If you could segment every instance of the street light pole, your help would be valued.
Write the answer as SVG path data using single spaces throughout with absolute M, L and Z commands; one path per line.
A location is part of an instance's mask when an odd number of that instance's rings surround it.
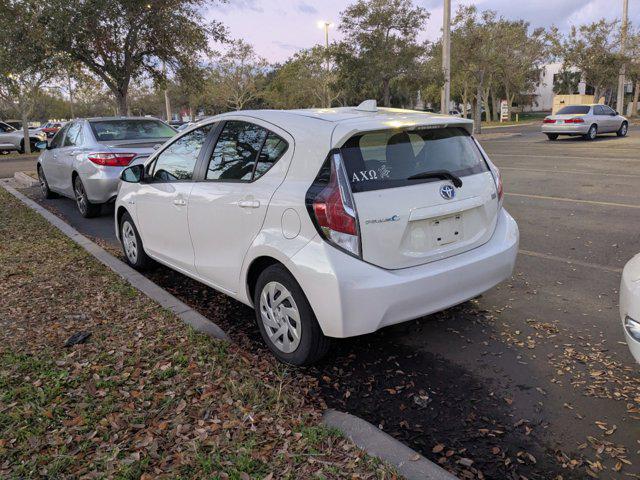
M 623 62 L 619 72 L 617 98 L 617 109 L 621 115 L 625 115 L 624 108 L 624 93 L 626 70 L 626 62 Z M 623 11 L 621 29 L 621 40 L 620 53 L 623 58 L 626 52 L 628 21 L 628 0 L 623 0 Z
M 450 35 L 451 9 L 451 0 L 444 0 L 443 19 L 442 55 L 442 67 L 444 78 L 444 84 L 441 93 L 441 106 L 440 110 L 442 114 L 448 114 L 450 102 L 450 81 L 451 83 L 450 70 L 451 42 Z M 464 105 L 462 109 L 466 109 L 466 105 Z
M 329 46 L 329 29 L 332 25 L 332 22 L 322 20 L 318 22 L 318 27 L 324 29 L 325 37 L 325 42 L 326 64 L 326 68 L 328 72 L 330 69 L 328 52 Z

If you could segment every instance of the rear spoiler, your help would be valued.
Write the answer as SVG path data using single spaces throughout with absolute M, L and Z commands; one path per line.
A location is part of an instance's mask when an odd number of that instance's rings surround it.
M 378 121 L 372 121 L 370 127 L 365 125 L 358 128 L 354 127 L 345 131 L 336 132 L 342 124 L 337 124 L 332 133 L 331 140 L 331 148 L 340 148 L 347 140 L 355 135 L 360 134 L 385 131 L 390 130 L 405 130 L 409 131 L 419 129 L 443 128 L 452 127 L 462 128 L 467 131 L 470 135 L 473 133 L 473 121 L 469 119 L 458 118 L 434 114 L 426 117 L 424 121 L 417 121 L 409 120 L 405 122 L 401 121 L 391 121 L 383 123 Z

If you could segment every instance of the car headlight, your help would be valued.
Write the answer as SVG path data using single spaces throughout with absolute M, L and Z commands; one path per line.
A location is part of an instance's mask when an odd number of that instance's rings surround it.
M 630 336 L 636 341 L 640 342 L 640 322 L 634 319 L 627 315 L 624 321 L 624 327 L 629 336 Z

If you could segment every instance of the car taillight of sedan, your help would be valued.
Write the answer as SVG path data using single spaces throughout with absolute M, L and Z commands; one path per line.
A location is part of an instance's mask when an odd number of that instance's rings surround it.
M 557 122 L 553 119 L 545 118 L 543 121 L 544 124 L 553 124 Z
M 97 165 L 104 166 L 123 167 L 128 166 L 133 159 L 136 155 L 135 153 L 115 153 L 99 152 L 89 153 L 87 158 L 93 163 Z

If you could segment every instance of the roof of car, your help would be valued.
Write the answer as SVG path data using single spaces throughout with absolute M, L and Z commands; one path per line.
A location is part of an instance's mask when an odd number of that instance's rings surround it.
M 214 118 L 223 119 L 230 116 L 244 116 L 263 120 L 279 126 L 288 130 L 292 133 L 311 133 L 318 136 L 323 132 L 329 135 L 333 146 L 337 146 L 341 144 L 348 138 L 359 132 L 409 128 L 434 125 L 456 125 L 464 128 L 471 134 L 473 121 L 463 118 L 413 110 L 389 108 L 375 108 L 375 110 L 365 110 L 354 107 L 341 107 L 337 108 L 320 108 L 289 110 L 249 110 L 225 113 Z

